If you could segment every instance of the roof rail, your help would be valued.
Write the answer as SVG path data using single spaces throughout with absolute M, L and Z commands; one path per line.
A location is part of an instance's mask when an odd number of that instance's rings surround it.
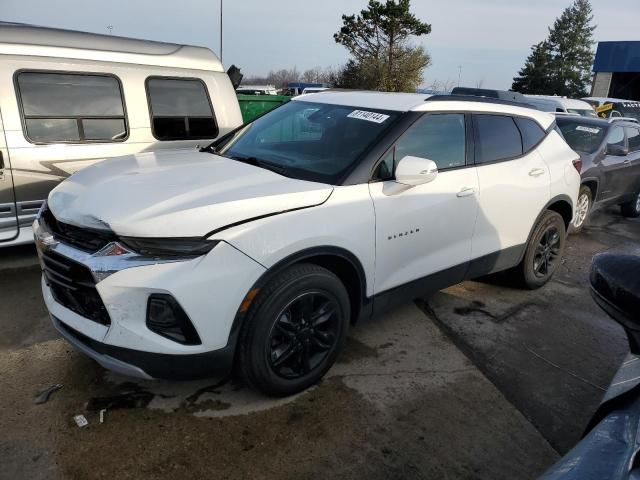
M 434 101 L 460 101 L 481 103 L 505 105 L 518 106 L 518 107 L 527 108 L 535 110 L 540 110 L 534 105 L 527 103 L 513 101 L 494 98 L 473 96 L 469 95 L 435 95 L 425 99 L 425 101 L 433 102 Z

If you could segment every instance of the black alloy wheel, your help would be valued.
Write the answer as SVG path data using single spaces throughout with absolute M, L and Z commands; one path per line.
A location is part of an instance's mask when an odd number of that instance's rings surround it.
M 549 281 L 561 263 L 566 241 L 566 224 L 564 218 L 556 211 L 546 210 L 536 224 L 529 238 L 522 261 L 512 271 L 513 277 L 518 284 L 528 289 L 536 289 L 541 287 Z
M 307 292 L 296 298 L 288 304 L 278 316 L 272 328 L 269 343 L 269 355 L 271 368 L 276 375 L 289 379 L 296 379 L 308 374 L 321 365 L 338 338 L 339 322 L 335 301 L 321 292 Z
M 296 264 L 274 275 L 260 288 L 245 317 L 240 337 L 237 367 L 242 377 L 253 387 L 271 396 L 284 396 L 297 393 L 317 383 L 334 363 L 345 342 L 350 322 L 351 309 L 349 295 L 343 283 L 333 272 L 315 264 Z
M 562 251 L 561 246 L 561 234 L 556 226 L 551 225 L 543 234 L 535 251 L 533 259 L 533 269 L 536 276 L 540 278 L 544 278 L 555 270 L 556 264 L 560 259 Z

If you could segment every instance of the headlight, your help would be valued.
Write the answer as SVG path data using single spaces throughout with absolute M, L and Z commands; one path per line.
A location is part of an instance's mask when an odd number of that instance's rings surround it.
M 120 242 L 132 250 L 142 255 L 152 257 L 171 257 L 184 258 L 201 256 L 206 254 L 214 248 L 218 241 L 192 237 L 182 238 L 144 238 L 120 237 Z

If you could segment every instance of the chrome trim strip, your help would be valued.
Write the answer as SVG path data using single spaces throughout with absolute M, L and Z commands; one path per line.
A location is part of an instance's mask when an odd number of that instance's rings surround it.
M 33 223 L 33 228 L 36 246 L 40 255 L 44 251 L 53 251 L 89 268 L 97 284 L 114 273 L 129 268 L 158 264 L 182 262 L 192 260 L 192 258 L 178 258 L 162 259 L 143 256 L 130 250 L 118 242 L 112 242 L 96 253 L 90 253 L 64 243 L 57 241 L 53 235 L 37 217 Z M 107 253 L 115 247 L 126 253 L 118 255 L 111 255 Z

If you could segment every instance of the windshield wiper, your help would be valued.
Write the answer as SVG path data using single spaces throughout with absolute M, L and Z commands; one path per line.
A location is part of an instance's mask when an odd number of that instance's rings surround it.
M 252 156 L 245 157 L 237 156 L 225 156 L 225 157 L 241 162 L 269 170 L 284 176 L 288 176 L 286 168 L 257 158 Z

